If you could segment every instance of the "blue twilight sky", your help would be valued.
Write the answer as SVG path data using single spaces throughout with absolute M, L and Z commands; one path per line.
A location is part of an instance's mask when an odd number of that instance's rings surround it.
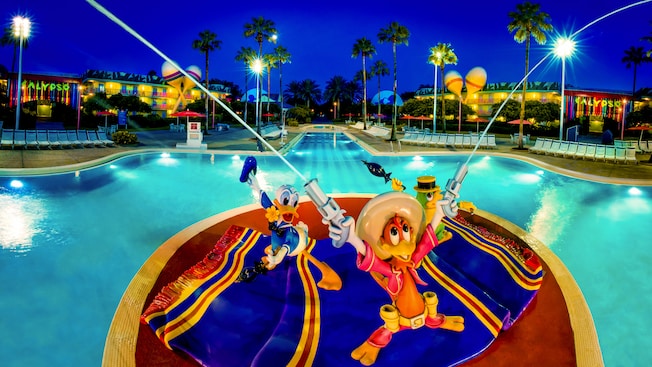
M 196 65 L 204 70 L 204 56 L 190 46 L 202 30 L 212 30 L 223 43 L 221 48 L 210 54 L 210 78 L 234 81 L 244 90 L 244 66 L 234 58 L 241 46 L 258 47 L 254 40 L 243 36 L 245 24 L 259 16 L 274 21 L 279 34 L 278 45 L 285 46 L 291 55 L 291 63 L 283 66 L 283 83 L 313 78 L 322 89 L 330 78 L 339 74 L 349 81 L 362 66 L 361 58 L 351 58 L 352 46 L 358 38 L 366 37 L 374 43 L 377 52 L 367 65 L 381 59 L 389 65 L 390 75 L 382 79 L 382 89 L 392 89 L 392 44 L 378 44 L 377 33 L 395 20 L 408 28 L 411 34 L 408 46 L 401 45 L 397 47 L 399 93 L 416 90 L 420 84 L 433 84 L 433 66 L 427 63 L 429 48 L 440 42 L 451 43 L 459 59 L 458 65 L 448 65 L 446 70 L 455 70 L 464 76 L 474 66 L 486 68 L 489 83 L 520 81 L 524 72 L 524 44 L 518 44 L 507 30 L 508 14 L 522 0 L 478 1 L 394 1 L 382 0 L 240 1 L 98 0 L 102 5 L 183 67 Z M 23 72 L 80 74 L 89 68 L 145 74 L 154 69 L 160 76 L 163 59 L 83 0 L 12 0 L 0 2 L 0 16 L 6 28 L 15 14 L 28 14 L 33 20 L 32 36 L 23 55 Z M 644 36 L 652 34 L 652 1 L 648 0 L 596 23 L 578 35 L 578 49 L 572 60 L 566 62 L 566 83 L 576 87 L 631 92 L 633 84 L 633 69 L 628 69 L 621 61 L 625 50 L 632 46 L 652 48 L 652 44 L 639 40 Z M 622 7 L 637 3 L 629 0 L 540 0 L 541 10 L 549 14 L 556 33 L 570 34 L 599 18 Z M 561 67 L 558 59 L 550 57 L 528 79 L 532 81 L 561 81 Z M 534 66 L 552 47 L 555 35 L 550 35 L 545 46 L 533 42 L 530 66 Z M 639 67 L 636 87 L 652 87 L 652 62 Z M 11 70 L 13 48 L 4 46 L 0 51 L 0 64 Z M 278 70 L 272 73 L 272 93 L 278 93 Z M 266 42 L 263 52 L 271 52 L 275 46 Z M 374 78 L 369 87 L 374 92 L 378 84 Z

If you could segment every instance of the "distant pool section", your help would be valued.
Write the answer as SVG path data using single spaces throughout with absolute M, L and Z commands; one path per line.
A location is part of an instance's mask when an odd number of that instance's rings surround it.
M 4 295 L 0 300 L 3 340 L 0 350 L 5 366 L 97 365 L 101 363 L 105 337 L 120 298 L 135 273 L 160 244 L 189 225 L 226 210 L 256 202 L 248 186 L 239 182 L 239 175 L 245 156 L 230 154 L 193 154 L 174 151 L 128 155 L 95 167 L 53 175 L 0 177 L 0 276 L 4 281 Z M 652 259 L 649 249 L 649 220 L 652 216 L 652 188 L 598 183 L 559 175 L 520 160 L 486 155 L 480 152 L 471 161 L 461 192 L 461 198 L 521 226 L 551 248 L 564 262 L 583 291 L 593 315 L 606 365 L 643 365 L 652 359 L 652 340 L 639 330 L 652 329 L 652 321 L 647 316 L 648 305 L 652 303 L 648 269 Z M 307 133 L 287 150 L 286 159 L 309 179 L 316 178 L 325 193 L 379 193 L 391 190 L 390 184 L 370 173 L 361 160 L 377 163 L 405 184 L 410 194 L 419 175 L 434 175 L 442 187 L 467 155 L 373 156 L 341 132 Z M 263 188 L 271 194 L 281 184 L 292 184 L 301 189 L 304 182 L 276 156 L 258 155 L 258 176 Z

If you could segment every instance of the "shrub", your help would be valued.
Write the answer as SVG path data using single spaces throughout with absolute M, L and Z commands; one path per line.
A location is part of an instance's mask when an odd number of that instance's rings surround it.
M 286 123 L 288 126 L 295 127 L 299 126 L 299 121 L 298 123 L 297 119 L 292 118 L 288 118 L 286 121 Z
M 137 144 L 138 140 L 137 135 L 136 135 L 125 130 L 115 132 L 112 136 L 112 139 L 116 144 L 121 145 L 130 145 Z

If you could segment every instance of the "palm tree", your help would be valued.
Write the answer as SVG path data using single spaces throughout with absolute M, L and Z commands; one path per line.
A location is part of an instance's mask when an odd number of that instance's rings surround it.
M 271 69 L 276 67 L 276 63 L 273 54 L 266 54 L 263 56 L 264 64 L 265 68 L 266 66 L 267 72 L 267 88 L 268 86 L 267 93 L 267 113 L 269 113 L 270 104 L 271 98 Z M 268 117 L 268 121 L 269 123 L 269 119 Z
M 366 106 L 367 100 L 367 88 L 366 84 L 367 80 L 366 69 L 366 59 L 367 57 L 371 58 L 374 53 L 375 55 L 376 50 L 370 40 L 365 37 L 359 39 L 354 43 L 352 51 L 352 57 L 357 58 L 360 54 L 362 57 L 362 67 L 363 97 L 362 110 L 363 118 L 363 129 L 366 130 L 367 114 Z
M 192 41 L 192 48 L 198 50 L 205 55 L 205 78 L 206 90 L 209 91 L 209 53 L 216 49 L 220 49 L 222 41 L 217 39 L 217 35 L 209 30 L 205 30 L 199 33 L 199 39 Z M 208 132 L 209 110 L 209 105 L 210 93 L 206 93 L 205 109 L 206 113 L 206 121 L 205 126 L 206 132 Z
M 378 60 L 372 65 L 371 70 L 371 75 L 373 76 L 377 76 L 378 80 L 378 93 L 380 96 L 381 88 L 381 77 L 389 75 L 389 71 L 387 65 L 384 61 L 380 60 Z M 378 103 L 378 115 L 382 114 L 381 113 L 381 105 L 382 104 Z
M 282 81 L 282 72 L 281 68 L 282 64 L 289 63 L 291 62 L 290 58 L 291 56 L 285 47 L 278 45 L 274 50 L 273 58 L 276 63 L 278 63 L 279 73 L 279 94 L 281 114 L 282 124 L 283 128 L 285 125 L 284 102 L 283 94 Z
M 310 110 L 310 101 L 317 101 L 321 100 L 322 95 L 318 85 L 315 81 L 310 79 L 307 79 L 300 82 L 300 93 L 299 98 L 306 102 L 306 107 Z
M 388 27 L 380 30 L 378 34 L 379 43 L 391 42 L 392 44 L 394 67 L 393 75 L 394 79 L 393 88 L 393 106 L 392 127 L 389 141 L 396 141 L 396 129 L 397 107 L 397 54 L 396 49 L 397 45 L 404 44 L 407 46 L 410 33 L 408 29 L 397 22 L 391 22 Z
M 236 54 L 235 60 L 245 63 L 245 100 L 244 121 L 247 122 L 248 98 L 248 84 L 249 68 L 251 64 L 256 57 L 256 53 L 254 49 L 250 47 L 245 47 L 241 46 L 240 50 Z
M 530 38 L 534 37 L 535 41 L 541 45 L 546 43 L 546 34 L 543 32 L 552 30 L 552 26 L 549 22 L 550 18 L 548 14 L 540 11 L 540 5 L 531 3 L 527 1 L 521 4 L 517 4 L 516 11 L 509 12 L 508 16 L 512 19 L 507 28 L 510 33 L 514 32 L 514 39 L 517 43 L 521 43 L 525 42 L 525 77 L 523 83 L 520 117 L 519 130 L 518 148 L 523 150 L 523 143 L 522 139 L 523 133 L 523 122 L 525 115 L 525 103 L 527 88 L 527 75 L 529 71 L 529 60 Z
M 621 61 L 626 64 L 626 66 L 628 69 L 633 66 L 633 85 L 632 96 L 634 96 L 636 91 L 637 66 L 646 61 L 649 60 L 647 59 L 643 47 L 638 47 L 630 46 L 630 48 L 624 51 L 625 55 Z
M 641 40 L 646 41 L 650 43 L 652 43 L 652 30 L 649 35 L 642 37 Z M 649 49 L 646 54 L 647 58 L 652 58 L 652 49 Z M 652 26 L 652 21 L 650 23 Z
M 441 71 L 441 78 L 442 106 L 442 118 L 444 125 L 444 132 L 446 131 L 445 98 L 443 97 L 444 89 L 444 75 L 445 65 L 448 64 L 456 65 L 458 60 L 457 56 L 454 51 L 450 43 L 437 43 L 437 45 L 429 49 L 431 53 L 427 60 L 435 66 L 435 72 L 438 65 Z M 433 119 L 433 134 L 436 129 L 436 115 Z M 436 84 L 433 88 L 433 98 L 436 90 Z M 436 100 L 434 102 L 436 105 Z
M 275 27 L 275 23 L 273 21 L 265 19 L 261 16 L 257 18 L 252 18 L 252 23 L 248 23 L 244 25 L 245 30 L 243 35 L 248 38 L 251 37 L 257 42 L 259 47 L 258 54 L 258 58 L 262 60 L 262 49 L 264 40 L 274 43 L 276 42 L 277 31 Z M 257 132 L 260 136 L 260 119 L 258 113 L 256 117 Z M 256 101 L 257 110 L 259 113 L 260 96 L 257 94 Z M 262 85 L 259 77 L 257 79 L 257 90 L 260 91 Z M 259 151 L 262 151 L 262 146 L 260 140 L 257 141 Z
M 341 106 L 341 101 L 342 97 L 345 92 L 347 81 L 343 77 L 338 75 L 333 77 L 328 81 L 324 90 L 323 96 L 325 100 L 329 100 Z M 334 118 L 338 118 L 335 115 Z

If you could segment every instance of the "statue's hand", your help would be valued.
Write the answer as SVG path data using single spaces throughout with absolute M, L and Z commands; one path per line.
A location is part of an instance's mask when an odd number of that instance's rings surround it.
M 275 253 L 268 253 L 267 258 L 266 256 L 267 264 L 267 268 L 271 270 L 272 269 L 277 265 L 282 262 L 282 261 L 286 256 L 288 252 L 288 248 L 284 246 L 284 247 L 279 248 L 277 252 Z

